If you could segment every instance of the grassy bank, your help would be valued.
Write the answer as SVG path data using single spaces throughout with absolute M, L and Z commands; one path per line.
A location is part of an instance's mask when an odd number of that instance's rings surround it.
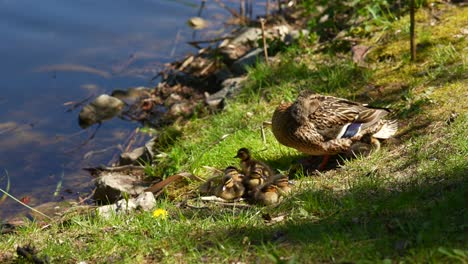
M 401 261 L 413 263 L 468 263 L 466 193 L 468 182 L 468 119 L 467 44 L 466 37 L 468 9 L 441 4 L 436 4 L 438 21 L 431 25 L 433 18 L 423 6 L 417 12 L 418 30 L 418 57 L 414 63 L 409 60 L 408 15 L 395 20 L 381 18 L 379 23 L 364 22 L 348 29 L 363 35 L 362 45 L 373 46 L 363 68 L 352 62 L 349 49 L 340 51 L 339 41 L 319 44 L 316 39 L 306 40 L 284 52 L 277 64 L 270 66 L 261 64 L 249 71 L 249 80 L 244 90 L 238 97 L 227 102 L 225 110 L 219 114 L 192 120 L 186 127 L 167 130 L 167 142 L 158 149 L 162 153 L 151 173 L 167 176 L 180 171 L 188 171 L 205 178 L 213 175 L 208 167 L 221 168 L 238 163 L 233 157 L 239 147 L 249 147 L 255 156 L 296 179 L 296 190 L 277 207 L 213 207 L 197 209 L 181 206 L 184 196 L 180 193 L 159 199 L 157 206 L 169 212 L 167 219 L 156 218 L 149 212 L 135 213 L 106 220 L 90 216 L 75 216 L 64 222 L 43 228 L 33 222 L 14 233 L 0 236 L 0 263 L 16 261 L 15 246 L 32 244 L 40 257 L 48 256 L 52 263 L 107 262 L 149 263 L 154 262 L 183 263 L 205 262 L 210 263 L 284 263 L 374 262 L 395 263 Z M 398 136 L 369 157 L 350 160 L 339 160 L 341 167 L 307 177 L 299 170 L 291 172 L 303 155 L 278 143 L 267 126 L 263 129 L 265 137 L 261 136 L 263 121 L 269 121 L 274 108 L 282 101 L 292 101 L 302 88 L 391 108 L 400 124 Z M 188 190 L 197 189 L 197 183 L 191 183 Z

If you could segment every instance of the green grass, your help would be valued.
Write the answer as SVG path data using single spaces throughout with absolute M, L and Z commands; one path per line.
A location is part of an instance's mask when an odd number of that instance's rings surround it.
M 269 121 L 274 108 L 282 101 L 293 101 L 299 90 L 308 89 L 390 107 L 395 110 L 394 117 L 399 119 L 400 129 L 396 139 L 388 141 L 378 153 L 350 160 L 340 160 L 342 167 L 312 176 L 304 176 L 300 170 L 295 173 L 296 185 L 294 192 L 276 207 L 224 207 L 212 205 L 198 209 L 185 206 L 186 196 L 179 194 L 159 198 L 156 207 L 169 211 L 168 219 L 155 219 L 150 211 L 112 217 L 107 220 L 89 215 L 74 216 L 43 229 L 39 223 L 30 223 L 13 234 L 1 235 L 0 240 L 0 263 L 17 261 L 14 251 L 17 245 L 34 245 L 40 257 L 48 256 L 52 263 L 76 263 L 83 260 L 89 263 L 157 263 L 229 263 L 233 262 L 290 263 L 468 263 L 466 194 L 468 167 L 468 102 L 459 98 L 468 98 L 466 66 L 466 41 L 455 36 L 463 24 L 463 19 L 468 16 L 466 8 L 447 8 L 441 16 L 440 24 L 426 28 L 432 34 L 423 34 L 419 43 L 425 43 L 418 53 L 418 61 L 409 63 L 406 34 L 395 35 L 395 31 L 404 27 L 405 16 L 374 33 L 381 38 L 369 38 L 369 44 L 378 46 L 369 53 L 367 68 L 356 67 L 349 59 L 350 54 L 326 54 L 314 50 L 316 43 L 305 42 L 282 55 L 279 63 L 270 67 L 262 64 L 249 70 L 249 83 L 238 97 L 227 102 L 226 109 L 221 113 L 191 120 L 185 127 L 169 127 L 160 135 L 159 153 L 153 168 L 145 167 L 149 175 L 167 176 L 183 170 L 208 179 L 213 173 L 208 167 L 221 168 L 238 163 L 234 156 L 240 147 L 250 147 L 255 158 L 264 160 L 278 170 L 287 173 L 303 155 L 278 143 L 268 127 L 264 128 L 264 141 L 261 135 L 262 121 Z M 178 192 L 197 189 L 199 183 L 194 182 Z M 419 11 L 419 27 L 425 27 L 427 22 Z M 264 219 L 284 216 L 284 220 L 274 223 Z

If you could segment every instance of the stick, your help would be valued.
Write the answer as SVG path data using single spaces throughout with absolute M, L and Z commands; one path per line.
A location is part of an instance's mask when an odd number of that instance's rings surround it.
M 410 0 L 410 45 L 411 57 L 411 61 L 415 61 L 416 59 L 416 52 L 415 33 L 415 2 L 414 0 Z
M 202 11 L 206 3 L 206 0 L 202 0 L 201 3 L 200 7 L 197 14 L 198 17 L 201 17 Z
M 219 0 L 214 0 L 217 4 L 223 8 L 224 8 L 229 12 L 230 12 L 233 17 L 238 17 L 236 18 L 240 17 L 238 13 L 233 9 L 229 7 L 227 7 L 224 3 Z
M 265 63 L 268 65 L 269 65 L 268 56 L 267 46 L 266 42 L 265 31 L 265 20 L 264 18 L 260 18 L 261 27 L 262 31 L 263 47 L 265 59 Z M 267 3 L 269 2 L 268 0 Z
M 270 1 L 268 0 L 266 0 L 266 11 L 265 11 L 267 19 L 269 17 L 270 7 Z
M 227 39 L 232 39 L 232 37 L 219 37 L 221 38 L 216 38 L 208 40 L 204 40 L 192 41 L 186 42 L 191 45 L 195 45 L 207 43 L 211 43 L 221 41 Z
M 261 126 L 261 135 L 263 144 L 266 144 L 266 138 L 263 123 Z
M 178 29 L 176 35 L 174 43 L 173 49 L 171 50 L 170 57 L 173 57 L 175 54 L 178 43 L 180 39 L 180 29 Z

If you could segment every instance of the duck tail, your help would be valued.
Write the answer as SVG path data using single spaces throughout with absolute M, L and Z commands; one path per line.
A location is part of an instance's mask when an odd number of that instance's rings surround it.
M 372 135 L 372 137 L 380 139 L 387 139 L 395 135 L 398 129 L 398 124 L 396 120 L 392 120 L 390 121 L 385 121 L 385 122 L 382 126 L 379 131 Z

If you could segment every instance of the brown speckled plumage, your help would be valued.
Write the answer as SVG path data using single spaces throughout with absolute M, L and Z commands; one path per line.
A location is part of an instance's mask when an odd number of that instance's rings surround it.
M 354 143 L 360 142 L 364 136 L 369 135 L 374 138 L 386 139 L 392 136 L 396 133 L 397 125 L 395 121 L 384 120 L 381 118 L 385 116 L 390 112 L 385 109 L 372 108 L 365 105 L 340 98 L 315 94 L 307 91 L 300 94 L 295 102 L 282 104 L 275 110 L 272 120 L 272 131 L 277 140 L 283 145 L 294 148 L 301 152 L 311 155 L 330 155 L 347 152 L 351 150 Z M 355 135 L 346 139 L 341 137 L 350 123 L 362 123 L 361 130 Z
M 278 192 L 278 187 L 275 185 L 271 183 L 267 183 L 257 188 L 254 194 L 254 198 L 256 202 L 265 205 L 272 205 L 278 203 L 279 201 L 280 196 Z
M 215 195 L 226 200 L 234 200 L 240 198 L 244 195 L 245 188 L 242 182 L 243 181 L 244 175 L 239 172 L 235 167 L 227 167 L 224 172 L 224 176 L 223 177 L 222 182 L 215 190 Z
M 244 182 L 247 188 L 251 190 L 258 186 L 263 184 L 267 179 L 273 175 L 272 169 L 266 164 L 260 161 L 255 160 L 251 158 L 251 155 L 249 150 L 245 148 L 241 148 L 235 157 L 241 159 L 240 164 L 243 174 L 245 175 Z

